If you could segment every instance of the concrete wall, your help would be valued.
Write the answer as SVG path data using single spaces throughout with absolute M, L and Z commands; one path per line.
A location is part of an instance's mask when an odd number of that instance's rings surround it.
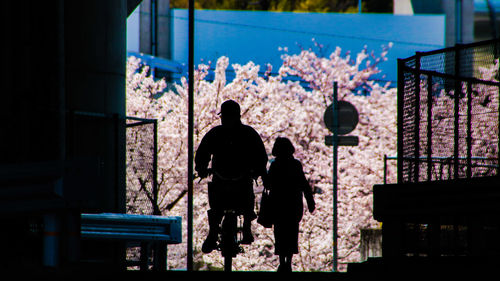
M 29 233 L 29 229 L 43 218 L 54 218 L 55 231 L 64 230 L 64 218 L 70 211 L 64 208 L 69 206 L 74 207 L 80 212 L 125 212 L 125 77 L 127 1 L 115 0 L 61 1 L 2 1 L 0 32 L 2 39 L 0 54 L 2 74 L 1 78 L 0 143 L 0 205 L 6 202 L 13 203 L 4 198 L 11 196 L 1 188 L 16 186 L 20 190 L 36 182 L 50 187 L 55 176 L 63 191 L 51 201 L 40 200 L 28 192 L 16 199 L 16 211 L 3 208 L 0 212 L 2 228 L 0 239 L 7 242 L 2 248 L 0 268 L 31 268 L 42 263 L 41 246 L 36 233 Z M 112 263 L 123 260 L 122 248 L 109 245 L 82 246 L 85 250 L 94 249 L 96 255 Z M 60 253 L 62 257 L 69 254 L 62 237 L 54 242 L 51 253 Z M 50 265 L 58 265 L 57 255 L 51 255 Z M 56 204 L 60 194 L 66 203 Z
M 139 21 L 139 51 L 143 53 L 149 54 L 167 59 L 171 59 L 171 19 L 170 0 L 143 0 L 136 14 L 138 13 Z M 154 31 L 156 29 L 156 37 Z M 137 50 L 129 50 L 133 52 Z
M 394 14 L 404 15 L 429 14 L 442 14 L 446 15 L 446 46 L 452 46 L 458 43 L 466 44 L 474 41 L 474 17 L 475 5 L 474 0 L 394 0 Z
M 78 2 L 52 1 L 47 3 L 10 1 L 6 2 L 1 26 L 3 35 L 1 68 L 6 75 L 2 75 L 2 134 L 0 141 L 1 164 L 29 163 L 51 161 L 66 161 L 84 158 L 94 158 L 102 174 L 100 190 L 90 204 L 108 211 L 124 210 L 123 202 L 117 200 L 116 193 L 124 187 L 124 128 L 117 128 L 113 122 L 80 122 L 78 116 L 73 120 L 70 114 L 75 111 L 96 113 L 108 116 L 116 115 L 123 118 L 125 113 L 126 1 L 86 1 L 84 6 Z

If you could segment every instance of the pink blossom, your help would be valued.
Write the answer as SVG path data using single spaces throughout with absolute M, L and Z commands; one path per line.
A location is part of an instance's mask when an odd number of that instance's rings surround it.
M 332 147 L 324 145 L 324 137 L 331 134 L 323 123 L 323 113 L 332 100 L 333 82 L 337 80 L 339 87 L 339 98 L 355 105 L 360 114 L 360 122 L 352 134 L 360 137 L 359 147 L 339 147 L 339 184 L 338 197 L 339 239 L 338 244 L 341 269 L 345 270 L 345 263 L 359 261 L 359 229 L 380 227 L 372 217 L 372 185 L 383 182 L 383 155 L 396 155 L 396 91 L 387 85 L 381 86 L 368 80 L 378 72 L 376 61 L 364 50 L 352 60 L 349 54 L 343 56 L 339 47 L 327 57 L 320 57 L 313 51 L 303 51 L 296 55 L 282 54 L 283 63 L 276 75 L 259 76 L 260 67 L 249 61 L 246 65 L 232 64 L 236 78 L 227 82 L 225 73 L 230 64 L 228 57 L 221 57 L 216 61 L 214 82 L 205 80 L 210 66 L 201 64 L 196 67 L 194 96 L 195 116 L 194 142 L 196 147 L 207 131 L 220 122 L 217 114 L 221 103 L 227 99 L 237 100 L 242 109 L 242 122 L 251 125 L 260 133 L 269 155 L 275 139 L 279 136 L 285 136 L 291 139 L 296 149 L 295 157 L 302 162 L 308 179 L 316 192 L 317 209 L 313 214 L 305 213 L 301 226 L 299 252 L 294 259 L 294 269 L 302 271 L 328 271 L 332 270 L 333 234 Z M 158 119 L 159 166 L 158 173 L 161 199 L 159 205 L 164 215 L 178 215 L 183 217 L 184 230 L 186 227 L 186 196 L 181 196 L 187 188 L 187 84 L 185 77 L 175 86 L 176 92 L 168 91 L 155 100 L 151 97 L 165 90 L 166 83 L 162 80 L 156 81 L 147 74 L 147 66 L 141 68 L 140 61 L 135 58 L 129 58 L 127 66 L 127 115 Z M 234 269 L 239 270 L 277 270 L 278 260 L 274 253 L 274 239 L 272 231 L 254 223 L 253 228 L 255 243 L 245 247 L 245 252 L 234 259 Z M 201 253 L 201 245 L 208 232 L 206 213 L 208 206 L 205 179 L 199 183 L 195 178 L 194 193 L 194 259 L 202 271 L 223 266 L 223 260 L 217 251 L 207 255 Z M 186 268 L 186 231 L 182 244 L 169 246 L 168 268 Z M 367 97 L 354 95 L 352 91 L 359 85 L 366 85 L 371 93 Z M 291 76 L 296 76 L 309 83 L 310 89 L 306 89 L 296 82 L 286 80 Z M 255 208 L 258 212 L 262 184 L 255 187 L 257 199 Z M 389 181 L 395 182 L 395 173 L 391 173 Z M 170 205 L 180 196 L 178 204 Z M 396 163 L 389 163 L 393 171 Z

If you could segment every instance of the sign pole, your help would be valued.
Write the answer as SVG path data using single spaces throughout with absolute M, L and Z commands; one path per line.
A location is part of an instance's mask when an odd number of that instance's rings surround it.
M 326 127 L 332 132 L 332 136 L 325 136 L 325 144 L 329 146 L 333 146 L 333 175 L 332 179 L 333 185 L 333 271 L 338 271 L 338 204 L 338 146 L 357 146 L 360 142 L 358 136 L 346 135 L 354 130 L 359 120 L 358 113 L 355 107 L 347 101 L 338 101 L 338 83 L 334 81 L 333 88 L 333 103 L 326 108 L 323 119 Z
M 188 148 L 188 177 L 187 181 L 188 186 L 187 227 L 187 272 L 193 271 L 193 182 L 194 178 L 193 173 L 194 167 L 193 163 L 194 153 L 194 142 L 193 138 L 194 126 L 194 0 L 189 0 L 189 14 L 188 31 L 189 35 L 188 46 L 189 65 L 188 74 L 189 77 L 188 82 Z
M 333 115 L 332 113 L 333 121 L 332 125 L 333 129 L 332 143 L 333 149 L 333 207 L 333 270 L 335 273 L 338 269 L 338 246 L 337 242 L 338 238 L 338 219 L 337 204 L 338 200 L 337 183 L 337 177 L 338 149 L 338 90 L 338 86 L 337 82 L 334 82 L 333 93 Z

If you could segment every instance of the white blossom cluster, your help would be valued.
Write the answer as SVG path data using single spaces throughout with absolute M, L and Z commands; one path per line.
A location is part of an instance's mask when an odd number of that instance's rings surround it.
M 313 50 L 305 50 L 296 55 L 282 54 L 283 63 L 276 75 L 272 75 L 269 65 L 265 75 L 259 75 L 260 66 L 250 62 L 244 65 L 232 64 L 236 77 L 231 81 L 226 80 L 226 71 L 230 65 L 229 58 L 221 57 L 216 61 L 214 81 L 207 81 L 210 64 L 198 65 L 195 72 L 194 91 L 194 137 L 195 149 L 206 132 L 214 126 L 220 124 L 218 113 L 223 100 L 232 99 L 240 104 L 242 111 L 242 122 L 253 127 L 259 132 L 271 159 L 271 149 L 275 139 L 279 136 L 289 137 L 296 149 L 294 156 L 302 162 L 307 177 L 315 193 L 316 209 L 313 214 L 306 212 L 300 226 L 299 245 L 299 254 L 294 257 L 293 269 L 299 271 L 331 271 L 333 262 L 333 190 L 332 178 L 333 166 L 332 147 L 325 145 L 324 137 L 331 134 L 323 123 L 324 110 L 332 102 L 333 82 L 337 80 L 339 88 L 339 99 L 351 102 L 359 112 L 359 124 L 351 134 L 359 137 L 359 145 L 354 147 L 340 147 L 338 165 L 339 177 L 338 188 L 338 248 L 340 269 L 345 271 L 346 263 L 359 261 L 360 229 L 380 227 L 372 217 L 372 185 L 383 182 L 383 155 L 396 155 L 396 91 L 387 85 L 381 86 L 369 79 L 378 72 L 377 63 L 386 59 L 387 46 L 378 58 L 364 50 L 354 58 L 337 48 L 329 57 L 319 57 Z M 175 91 L 161 92 L 166 88 L 163 80 L 155 81 L 148 73 L 148 66 L 142 66 L 138 59 L 130 57 L 127 66 L 127 115 L 132 116 L 158 119 L 158 178 L 160 189 L 160 208 L 165 216 L 176 215 L 183 217 L 183 244 L 168 246 L 168 267 L 174 269 L 186 268 L 186 247 L 187 195 L 187 156 L 188 84 L 185 78 L 175 85 Z M 215 270 L 223 268 L 223 260 L 218 250 L 206 255 L 201 252 L 201 246 L 208 232 L 207 212 L 208 208 L 206 181 L 195 177 L 194 190 L 194 233 L 193 238 L 195 268 L 201 270 Z M 254 222 L 253 227 L 255 242 L 249 246 L 244 246 L 244 252 L 233 260 L 233 269 L 238 270 L 275 271 L 279 262 L 274 253 L 274 238 L 272 229 L 266 229 Z M 256 196 L 256 211 L 258 212 L 262 186 L 260 182 L 255 188 Z M 389 170 L 389 182 L 395 182 L 395 161 Z M 308 90 L 298 82 L 290 80 L 291 75 L 309 83 Z M 370 95 L 358 95 L 357 91 L 364 88 Z

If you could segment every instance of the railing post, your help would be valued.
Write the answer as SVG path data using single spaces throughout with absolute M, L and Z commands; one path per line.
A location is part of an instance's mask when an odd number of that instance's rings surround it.
M 497 99 L 499 102 L 498 101 L 497 126 L 498 137 L 497 148 L 497 176 L 500 176 L 500 86 L 497 86 L 497 95 L 498 93 Z
M 427 84 L 427 90 L 428 94 L 427 97 L 427 181 L 431 181 L 432 179 L 432 169 L 433 165 L 432 158 L 432 102 L 433 96 L 432 94 L 433 88 L 432 86 L 433 80 L 431 75 L 428 75 Z
M 397 154 L 398 158 L 397 163 L 397 182 L 402 184 L 403 180 L 403 163 L 404 159 L 403 148 L 403 123 L 404 117 L 403 119 L 404 109 L 404 96 L 405 96 L 404 92 L 405 86 L 404 71 L 405 63 L 402 59 L 398 59 L 397 62 L 398 73 L 397 84 L 397 128 L 398 126 L 397 135 Z
M 384 176 L 383 176 L 384 178 L 383 179 L 384 185 L 387 184 L 387 156 L 388 155 L 384 154 Z
M 189 272 L 193 271 L 193 202 L 194 168 L 193 158 L 194 158 L 194 138 L 193 134 L 194 132 L 194 8 L 194 0 L 188 0 L 188 11 L 188 38 L 189 36 L 188 45 L 188 78 L 189 76 L 188 83 L 188 168 L 187 183 L 188 187 L 187 234 L 187 271 Z
M 472 107 L 472 94 L 471 96 L 472 90 L 472 82 L 468 82 L 467 87 L 467 177 L 469 180 L 472 176 L 472 131 L 471 133 L 472 127 Z
M 154 130 L 153 134 L 154 138 L 153 147 L 154 152 L 153 163 L 152 179 L 153 191 L 153 201 L 154 199 L 153 214 L 156 215 L 161 215 L 161 211 L 158 204 L 159 200 L 158 195 L 159 191 L 158 182 L 158 154 L 157 156 L 158 150 L 158 137 L 157 133 L 158 129 L 158 123 L 156 119 L 154 119 L 153 124 L 154 128 L 152 129 Z
M 416 62 L 415 67 L 416 71 L 415 78 L 415 102 L 414 106 L 415 110 L 415 125 L 414 130 L 415 152 L 414 158 L 415 158 L 414 162 L 415 168 L 414 173 L 414 177 L 413 182 L 419 182 L 420 160 L 420 86 L 421 78 L 420 80 L 421 57 L 422 56 L 421 52 L 416 52 Z
M 455 69 L 454 73 L 455 75 L 454 104 L 454 161 L 453 165 L 454 169 L 454 179 L 459 179 L 459 109 L 459 101 L 461 93 L 462 93 L 461 88 L 461 80 L 458 79 L 461 71 L 460 67 L 461 45 L 456 43 L 455 48 Z

